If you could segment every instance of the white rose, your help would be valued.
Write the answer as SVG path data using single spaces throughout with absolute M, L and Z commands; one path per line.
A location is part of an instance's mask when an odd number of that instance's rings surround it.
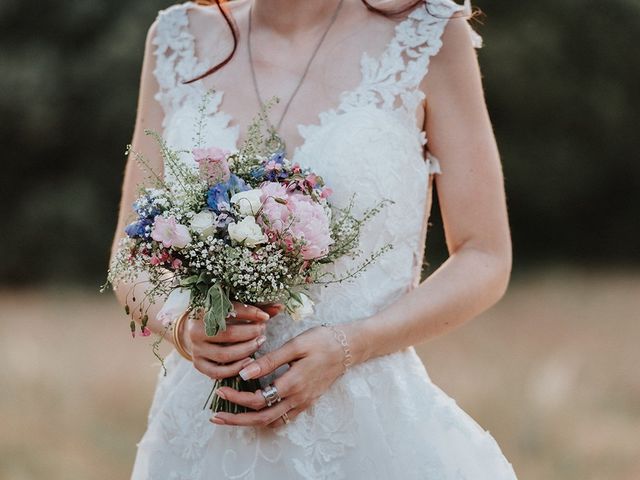
M 215 221 L 215 217 L 214 213 L 208 210 L 204 210 L 194 215 L 193 216 L 190 222 L 190 226 L 192 230 L 200 235 L 205 236 L 214 235 L 216 230 L 214 225 Z
M 300 293 L 301 303 L 292 297 L 287 302 L 291 317 L 295 321 L 299 321 L 306 317 L 310 315 L 314 312 L 313 306 L 314 304 L 310 297 L 303 293 Z
M 235 194 L 230 198 L 230 203 L 236 205 L 240 214 L 244 216 L 250 215 L 255 216 L 258 212 L 262 205 L 261 196 L 263 192 L 259 189 L 251 189 L 253 190 L 242 191 Z
M 256 222 L 254 216 L 247 216 L 238 223 L 229 223 L 228 228 L 229 236 L 234 240 L 238 242 L 244 242 L 245 246 L 254 247 L 261 243 L 266 243 L 268 239 L 262 231 L 261 227 Z

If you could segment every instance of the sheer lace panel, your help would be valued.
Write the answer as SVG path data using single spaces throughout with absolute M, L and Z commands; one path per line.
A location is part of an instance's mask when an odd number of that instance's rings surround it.
M 416 111 L 425 95 L 417 88 L 428 71 L 429 61 L 440 50 L 442 34 L 449 18 L 458 11 L 469 10 L 468 4 L 461 6 L 450 0 L 429 0 L 427 9 L 423 3 L 419 5 L 402 21 L 394 21 L 366 11 L 359 2 L 346 2 L 345 7 L 359 9 L 357 21 L 336 22 L 319 53 L 284 122 L 281 133 L 293 150 L 303 144 L 306 138 L 337 115 L 356 108 L 373 105 L 393 113 L 425 143 L 424 134 L 416 121 Z M 240 131 L 256 113 L 259 106 L 249 78 L 248 59 L 246 55 L 246 3 L 239 2 L 232 12 L 240 31 L 240 42 L 233 61 L 215 74 L 191 85 L 183 85 L 181 81 L 195 77 L 220 58 L 219 51 L 211 51 L 210 45 L 223 45 L 225 27 L 216 9 L 199 6 L 192 1 L 160 11 L 155 41 L 157 62 L 156 74 L 160 87 L 157 97 L 165 109 L 165 119 L 186 103 L 192 102 L 207 89 L 215 89 L 219 94 L 214 110 L 225 111 L 224 117 L 239 139 L 243 138 Z M 300 52 L 300 60 L 282 66 L 281 70 L 292 70 L 286 75 L 272 75 L 260 65 L 268 65 L 270 60 L 258 58 L 256 64 L 263 99 L 275 94 L 286 100 L 298 78 L 298 69 L 303 62 L 306 52 Z M 193 31 L 208 22 L 216 26 L 215 35 L 197 39 Z M 436 158 L 426 158 L 431 173 L 441 173 Z M 283 102 L 272 109 L 272 118 L 279 118 Z

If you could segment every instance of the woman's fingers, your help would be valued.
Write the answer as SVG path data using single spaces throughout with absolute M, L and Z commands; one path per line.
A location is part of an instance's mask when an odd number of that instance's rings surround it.
M 265 333 L 267 326 L 263 323 L 250 323 L 246 324 L 239 324 L 227 325 L 226 329 L 215 336 L 208 336 L 204 333 L 204 340 L 209 343 L 235 343 L 253 339 Z
M 264 322 L 270 318 L 270 314 L 263 310 L 253 305 L 243 304 L 239 302 L 233 302 L 233 307 L 235 312 L 235 316 L 231 317 L 236 321 Z
M 238 391 L 230 387 L 221 387 L 216 390 L 216 392 L 219 396 L 232 402 L 239 405 L 245 406 L 254 410 L 259 410 L 266 407 L 266 401 L 262 394 L 262 390 L 259 389 L 255 392 Z
M 289 401 L 282 400 L 271 407 L 259 411 L 234 414 L 223 412 L 216 413 L 211 419 L 212 423 L 241 426 L 266 426 L 275 421 L 285 413 L 297 407 Z
M 208 360 L 223 364 L 231 363 L 249 356 L 257 351 L 267 338 L 263 334 L 256 338 L 241 342 L 238 342 L 227 345 L 221 345 L 214 343 L 203 343 L 194 345 L 193 355 L 202 357 Z
M 266 332 L 266 324 L 260 323 L 227 324 L 226 329 L 213 336 L 206 335 L 203 323 L 198 321 L 193 322 L 189 322 L 187 327 L 188 335 L 192 343 L 233 343 L 252 339 L 258 337 Z
M 251 408 L 255 410 L 259 410 L 266 407 L 266 401 L 262 393 L 263 390 L 259 389 L 255 392 L 245 392 L 236 390 L 231 387 L 225 386 L 217 389 L 218 394 L 231 402 Z M 298 365 L 294 365 L 274 381 L 272 385 L 276 388 L 281 399 L 288 399 L 299 396 L 302 392 L 303 384 L 299 379 Z
M 239 370 L 249 363 L 255 361 L 251 358 L 244 358 L 230 364 L 220 365 L 203 357 L 194 357 L 193 363 L 195 368 L 212 379 L 215 380 L 237 376 Z
M 269 305 L 264 305 L 260 307 L 260 308 L 266 312 L 272 317 L 282 312 L 285 308 L 283 304 L 267 304 Z
M 275 371 L 280 366 L 298 359 L 303 356 L 298 338 L 294 337 L 279 348 L 268 353 L 262 356 L 239 372 L 240 376 L 245 380 L 260 377 Z

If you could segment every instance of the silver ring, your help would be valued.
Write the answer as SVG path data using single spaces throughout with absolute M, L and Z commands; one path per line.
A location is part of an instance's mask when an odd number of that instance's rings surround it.
M 282 416 L 281 414 L 281 417 L 286 425 L 287 424 L 291 421 L 290 420 L 287 412 L 284 412 Z
M 267 407 L 271 407 L 273 404 L 281 401 L 281 398 L 275 385 L 268 385 L 266 389 L 261 392 L 266 402 Z

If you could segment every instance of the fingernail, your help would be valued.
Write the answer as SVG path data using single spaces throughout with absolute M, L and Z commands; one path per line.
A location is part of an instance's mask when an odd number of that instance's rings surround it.
M 216 389 L 215 393 L 221 398 L 226 400 L 227 398 L 223 391 L 219 390 L 221 389 Z
M 266 337 L 263 335 L 262 335 L 258 337 L 257 336 L 256 341 L 257 345 L 260 346 L 266 341 Z
M 210 421 L 213 423 L 221 425 L 224 425 L 225 423 L 222 419 L 217 417 L 218 416 L 214 416 L 210 418 Z
M 258 318 L 262 320 L 267 320 L 270 318 L 269 314 L 263 311 L 260 311 L 258 314 Z
M 241 370 L 240 369 L 239 375 L 245 380 L 247 380 L 252 378 L 260 372 L 260 366 L 255 363 L 250 363 L 250 364 Z
M 244 367 L 254 361 L 255 361 L 255 359 L 251 357 L 248 358 L 242 362 L 240 366 L 243 367 Z

